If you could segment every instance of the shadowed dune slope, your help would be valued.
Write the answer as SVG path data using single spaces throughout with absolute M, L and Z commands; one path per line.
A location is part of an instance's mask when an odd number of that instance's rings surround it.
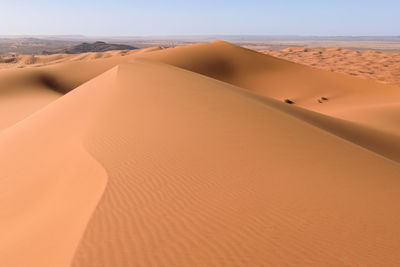
M 72 266 L 274 266 L 291 265 L 304 266 L 330 264 L 335 265 L 394 266 L 400 263 L 398 238 L 400 217 L 396 203 L 400 200 L 398 192 L 400 165 L 324 131 L 281 111 L 292 107 L 279 103 L 283 110 L 245 94 L 241 89 L 183 70 L 163 64 L 137 61 L 133 64 L 119 66 L 117 77 L 112 96 L 103 107 L 101 118 L 92 125 L 84 145 L 108 172 L 108 185 L 80 243 Z
M 113 69 L 84 85 L 77 90 L 55 101 L 28 118 L 0 132 L 0 182 L 1 186 L 0 193 L 0 260 L 2 266 L 13 267 L 29 266 L 36 267 L 55 267 L 68 266 L 73 254 L 92 212 L 103 192 L 106 182 L 106 174 L 104 170 L 86 151 L 83 146 L 83 141 L 98 109 L 114 81 L 117 69 Z
M 132 51 L 127 55 L 121 55 L 121 51 L 107 52 L 110 57 L 97 59 L 92 57 L 95 53 L 80 54 L 78 58 L 69 56 L 66 60 L 46 66 L 32 67 L 23 69 L 15 68 L 0 70 L 0 131 L 23 119 L 38 110 L 80 85 L 115 66 L 122 63 L 131 61 L 136 56 L 144 53 L 154 51 L 154 48 Z M 48 57 L 52 59 L 55 56 L 41 56 L 45 58 Z
M 287 98 L 292 100 L 299 106 L 329 115 L 340 113 L 340 117 L 347 120 L 353 120 L 373 127 L 375 122 L 367 117 L 353 116 L 352 112 L 356 107 L 366 111 L 371 108 L 375 113 L 377 104 L 385 106 L 400 103 L 400 87 L 382 84 L 345 75 L 317 69 L 280 59 L 220 41 L 210 43 L 179 47 L 149 54 L 144 57 L 177 66 L 195 72 L 244 88 L 265 96 L 271 97 L 280 100 Z M 400 127 L 396 120 L 389 120 L 381 117 L 386 123 L 379 125 L 383 129 L 400 134 Z M 323 97 L 330 99 L 321 104 L 317 100 Z
M 61 64 L 0 74 L 5 86 L 0 88 L 0 98 L 15 101 L 0 111 L 13 119 L 1 121 L 0 146 L 0 265 L 10 267 L 68 267 L 195 266 L 400 266 L 400 191 L 400 152 L 399 127 L 395 126 L 398 88 L 314 69 L 250 51 L 222 42 L 214 42 L 123 56 Z M 310 101 L 322 94 L 330 99 L 322 104 L 314 104 Z M 54 90 L 54 84 L 61 85 L 68 93 L 64 95 Z M 281 99 L 286 97 L 295 100 L 295 105 L 284 104 Z M 55 83 L 43 82 L 41 75 L 54 79 Z M 13 103 L 26 110 L 15 112 Z

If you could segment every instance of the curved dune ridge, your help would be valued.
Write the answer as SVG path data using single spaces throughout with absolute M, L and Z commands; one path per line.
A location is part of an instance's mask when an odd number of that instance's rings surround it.
M 74 267 L 181 266 L 398 266 L 400 262 L 400 209 L 398 205 L 400 201 L 400 129 L 396 115 L 400 101 L 400 88 L 316 69 L 261 54 L 220 41 L 166 49 L 151 49 L 124 55 L 116 54 L 106 58 L 89 58 L 34 68 L 1 70 L 0 91 L 0 143 L 0 261 L 2 266 Z M 285 97 L 294 101 L 294 105 L 283 103 Z M 321 97 L 329 99 L 318 102 Z
M 128 62 L 138 55 L 160 49 L 158 48 L 148 48 L 140 51 L 136 50 L 128 51 L 115 51 L 100 53 L 88 53 L 81 55 L 61 55 L 37 56 L 40 64 L 30 65 L 23 69 L 16 69 L 15 65 L 8 68 L 0 71 L 0 130 L 8 127 L 19 121 L 45 106 L 66 93 L 113 67 L 125 62 Z M 96 57 L 96 55 L 104 55 L 100 57 Z M 61 57 L 62 60 L 54 60 Z M 43 65 L 44 61 L 49 64 Z

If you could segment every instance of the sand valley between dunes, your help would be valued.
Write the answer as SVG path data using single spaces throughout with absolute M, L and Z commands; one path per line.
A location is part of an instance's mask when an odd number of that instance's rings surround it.
M 155 48 L 74 55 L 21 56 L 13 62 L 0 64 L 0 220 L 0 267 L 68 267 L 195 266 L 400 266 L 400 90 L 397 73 L 380 76 L 373 52 L 364 52 L 358 62 L 350 65 L 360 73 L 366 71 L 375 72 L 364 79 L 329 69 L 336 66 L 322 60 L 311 67 L 253 51 L 221 41 L 165 49 Z M 288 50 L 273 55 L 297 61 L 301 55 Z M 373 63 L 363 71 L 366 56 Z M 335 50 L 322 50 L 333 58 Z

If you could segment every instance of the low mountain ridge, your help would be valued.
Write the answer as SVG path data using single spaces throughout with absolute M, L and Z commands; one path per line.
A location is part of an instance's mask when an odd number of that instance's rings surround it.
M 99 41 L 97 41 L 93 43 L 87 43 L 85 42 L 81 44 L 70 47 L 65 49 L 61 49 L 52 51 L 43 51 L 42 54 L 46 55 L 63 53 L 64 54 L 77 54 L 89 52 L 102 52 L 114 50 L 130 50 L 139 49 L 137 48 L 129 45 L 117 44 L 109 44 L 105 42 Z

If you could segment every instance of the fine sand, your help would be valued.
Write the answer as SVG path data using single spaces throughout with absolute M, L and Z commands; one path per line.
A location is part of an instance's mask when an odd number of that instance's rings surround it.
M 396 85 L 400 85 L 400 52 L 383 52 L 371 50 L 363 50 L 359 51 L 340 48 L 316 48 L 294 47 L 290 47 L 280 50 L 259 50 L 261 52 L 284 59 L 318 68 L 350 75 L 363 78 Z
M 400 126 L 397 115 L 400 110 L 400 87 L 305 66 L 259 53 L 223 42 L 217 42 L 172 48 L 140 50 L 123 55 L 114 51 L 107 57 L 93 58 L 92 54 L 79 55 L 79 60 L 50 61 L 45 66 L 9 67 L 0 71 L 0 188 L 0 265 L 7 267 L 60 267 L 201 266 L 400 266 L 400 260 Z M 286 104 L 283 99 L 291 99 L 295 104 Z

